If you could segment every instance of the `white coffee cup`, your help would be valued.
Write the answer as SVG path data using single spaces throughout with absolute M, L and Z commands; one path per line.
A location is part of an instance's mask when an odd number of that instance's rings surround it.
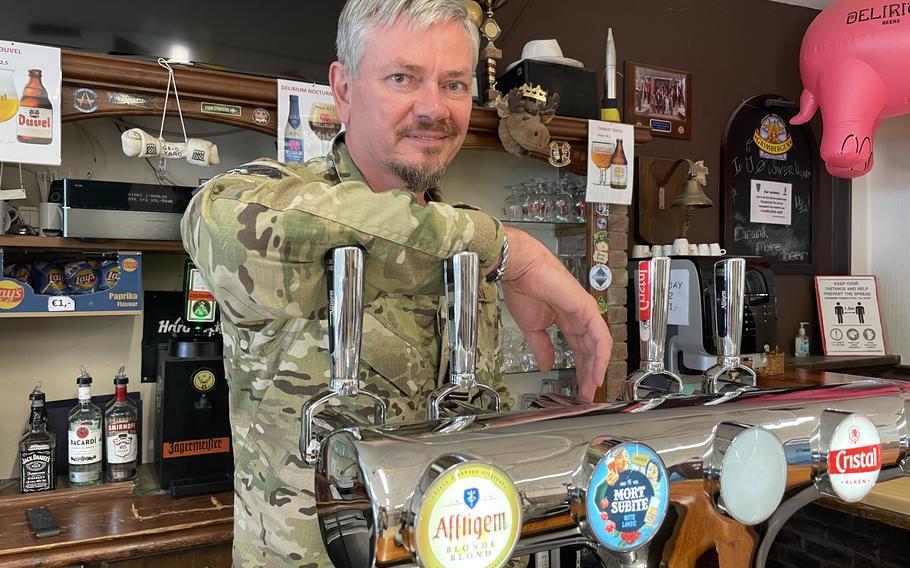
M 0 200 L 0 234 L 6 234 L 9 230 L 13 222 L 17 220 L 19 216 L 18 210 L 5 200 Z
M 632 251 L 631 257 L 635 259 L 646 258 L 650 258 L 651 254 L 649 247 L 646 245 L 634 245 Z
M 663 245 L 662 249 L 663 255 L 664 256 L 674 256 L 675 254 L 675 250 L 673 245 L 669 244 L 667 245 Z
M 690 243 L 688 247 L 688 253 L 691 257 L 692 256 L 698 255 L 698 245 L 694 244 L 695 243 Z
M 38 204 L 38 231 L 41 236 L 52 237 L 61 236 L 63 231 L 63 213 L 61 204 L 55 203 L 42 202 Z
M 689 254 L 689 241 L 685 238 L 676 238 L 673 243 L 674 254 L 684 256 Z
M 652 245 L 651 248 L 651 256 L 654 257 L 658 257 L 663 256 L 663 249 L 662 245 Z
M 705 243 L 701 243 L 703 244 L 698 244 L 697 249 L 697 254 L 701 256 L 707 256 L 711 255 L 709 245 Z
M 726 254 L 726 249 L 720 248 L 719 243 L 711 243 L 709 246 L 710 255 L 715 256 L 722 256 Z

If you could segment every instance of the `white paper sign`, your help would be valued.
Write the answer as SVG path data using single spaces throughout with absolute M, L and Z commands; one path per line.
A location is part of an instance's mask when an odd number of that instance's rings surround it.
M 885 355 L 885 349 L 877 293 L 875 276 L 816 276 L 815 281 L 825 355 L 843 355 L 858 354 Z
M 61 80 L 60 49 L 18 42 L 0 41 L 0 161 L 47 165 L 61 165 Z
M 751 179 L 751 198 L 750 221 L 754 223 L 762 223 L 784 225 L 790 225 L 793 199 L 792 184 L 763 180 Z
M 326 155 L 330 150 L 332 138 L 343 129 L 336 113 L 334 99 L 329 86 L 278 79 L 278 160 L 282 162 L 303 162 L 312 158 Z
M 589 120 L 588 131 L 588 153 L 586 201 L 600 203 L 631 204 L 632 199 L 634 151 L 634 127 L 627 124 L 594 120 Z
M 66 312 L 75 311 L 75 302 L 70 296 L 48 296 L 48 312 Z
M 685 269 L 671 269 L 670 278 L 669 305 L 668 324 L 687 326 L 689 325 L 689 271 Z

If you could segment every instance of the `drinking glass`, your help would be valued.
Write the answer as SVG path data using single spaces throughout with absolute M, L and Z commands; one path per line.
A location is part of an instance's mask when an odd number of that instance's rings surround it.
M 15 121 L 11 120 L 18 114 L 19 104 L 19 100 L 14 81 L 14 71 L 10 69 L 0 68 L 0 143 L 12 143 L 16 142 L 16 128 Z
M 599 182 L 594 182 L 598 185 L 604 186 L 609 184 L 609 180 L 607 176 L 607 172 L 610 167 L 610 165 L 615 147 L 613 143 L 601 142 L 592 142 L 591 160 L 600 171 L 600 177 Z

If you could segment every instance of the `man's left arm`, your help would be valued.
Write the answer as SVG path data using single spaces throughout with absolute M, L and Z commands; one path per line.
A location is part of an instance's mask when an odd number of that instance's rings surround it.
M 538 362 L 541 371 L 547 371 L 552 367 L 555 357 L 553 346 L 546 330 L 553 324 L 557 325 L 573 352 L 580 399 L 592 400 L 596 390 L 603 382 L 612 350 L 612 339 L 607 325 L 600 313 L 594 298 L 588 294 L 555 256 L 542 243 L 523 231 L 507 226 L 506 231 L 509 244 L 509 256 L 502 279 L 506 305 L 525 337 Z

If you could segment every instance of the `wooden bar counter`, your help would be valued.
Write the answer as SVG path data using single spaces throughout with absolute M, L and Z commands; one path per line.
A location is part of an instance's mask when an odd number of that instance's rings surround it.
M 146 465 L 141 469 L 139 486 L 129 483 L 106 484 L 82 489 L 65 488 L 50 492 L 0 497 L 0 567 L 67 566 L 76 565 L 130 567 L 166 565 L 193 568 L 230 566 L 232 533 L 233 493 L 229 492 L 175 499 L 160 490 L 147 495 L 141 486 L 152 476 Z M 24 515 L 25 508 L 47 505 L 61 527 L 61 535 L 40 539 L 36 538 Z
M 150 466 L 140 467 L 140 482 L 136 485 L 129 483 L 109 484 L 83 489 L 66 488 L 44 493 L 0 496 L 0 567 L 70 566 L 82 564 L 92 566 L 142 567 L 166 565 L 195 568 L 230 566 L 230 545 L 232 533 L 233 494 L 229 492 L 175 499 L 155 488 Z M 903 478 L 878 485 L 864 502 L 852 506 L 821 500 L 822 504 L 905 528 L 910 528 L 910 479 Z M 759 386 L 775 388 L 851 382 L 865 379 L 861 376 L 788 367 L 783 376 L 759 378 Z M 55 516 L 62 530 L 61 535 L 37 540 L 25 518 L 24 509 L 34 506 L 47 506 Z

